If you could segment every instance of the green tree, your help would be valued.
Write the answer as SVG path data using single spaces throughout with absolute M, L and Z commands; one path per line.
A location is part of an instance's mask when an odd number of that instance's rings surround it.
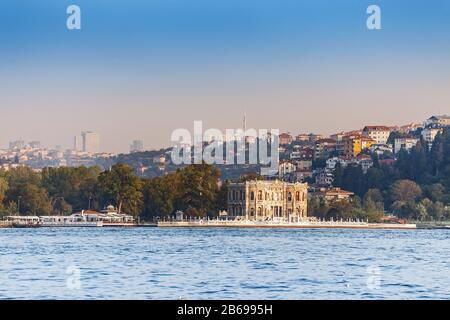
M 150 217 L 163 216 L 168 217 L 174 213 L 174 202 L 178 196 L 178 187 L 179 185 L 176 174 L 171 174 L 164 177 L 159 177 L 151 179 L 145 181 L 143 190 L 145 207 L 144 217 Z
M 434 201 L 438 201 L 442 199 L 444 196 L 446 191 L 444 185 L 441 183 L 434 183 L 436 184 L 426 185 L 423 188 L 424 192 L 424 196 Z
M 183 210 L 192 209 L 196 210 L 199 216 L 204 216 L 207 214 L 215 215 L 215 204 L 217 199 L 217 195 L 219 190 L 218 183 L 220 176 L 220 171 L 213 166 L 204 163 L 197 165 L 191 165 L 178 172 L 181 182 L 180 186 L 182 191 L 181 197 L 177 202 L 177 206 Z
M 118 207 L 118 212 L 121 213 L 122 211 L 135 216 L 141 213 L 143 206 L 143 195 L 142 191 L 143 183 L 134 173 L 133 167 L 123 164 L 117 164 L 112 166 L 111 170 L 102 172 L 99 177 L 99 187 L 102 193 L 104 201 L 108 202 L 111 201 Z
M 343 181 L 343 177 L 344 171 L 340 162 L 337 162 L 333 174 L 333 186 L 336 187 L 342 187 Z
M 400 201 L 401 202 L 413 202 L 422 195 L 422 191 L 419 185 L 413 181 L 409 180 L 399 180 L 392 184 L 390 188 L 390 193 L 392 202 Z
M 15 212 L 26 215 L 49 215 L 51 211 L 51 204 L 46 190 L 42 187 L 41 176 L 40 174 L 35 172 L 29 167 L 18 167 L 7 172 L 6 177 L 8 184 L 5 200 L 8 204 L 10 209 L 13 202 L 16 207 Z
M 20 190 L 17 195 L 18 203 L 20 202 L 19 214 L 23 215 L 40 216 L 46 215 L 50 215 L 52 209 L 50 201 L 47 194 L 46 190 L 42 188 L 32 184 L 25 184 Z
M 42 170 L 42 183 L 48 192 L 50 197 L 53 199 L 63 198 L 66 203 L 71 206 L 74 210 L 79 211 L 86 209 L 90 206 L 99 209 L 99 194 L 97 186 L 97 180 L 101 170 L 97 167 L 91 167 L 89 168 L 82 166 L 81 167 L 71 168 L 66 167 L 56 168 L 46 168 Z
M 6 178 L 2 176 L 0 176 L 0 205 L 2 204 L 4 199 L 5 199 L 7 190 L 8 190 L 8 182 Z

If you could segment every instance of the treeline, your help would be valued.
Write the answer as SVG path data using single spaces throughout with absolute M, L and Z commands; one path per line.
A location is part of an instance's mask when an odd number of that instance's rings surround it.
M 420 141 L 409 151 L 402 150 L 397 156 L 397 160 L 393 166 L 381 165 L 377 156 L 373 156 L 374 166 L 364 173 L 360 166 L 348 166 L 344 169 L 338 164 L 335 169 L 333 185 L 355 193 L 356 199 L 350 211 L 353 212 L 365 206 L 372 207 L 372 202 L 376 203 L 379 208 L 393 213 L 403 218 L 418 220 L 435 220 L 450 219 L 450 212 L 448 206 L 450 202 L 450 131 L 447 127 L 442 133 L 437 135 L 430 149 L 424 141 Z
M 109 170 L 102 172 L 98 167 L 54 168 L 47 168 L 38 173 L 27 167 L 21 167 L 6 171 L 0 171 L 0 215 L 13 215 L 17 214 L 26 215 L 66 215 L 88 209 L 95 210 L 100 210 L 110 204 L 116 206 L 120 212 L 129 214 L 147 219 L 157 216 L 170 216 L 177 210 L 182 210 L 186 213 L 195 216 L 214 215 L 218 210 L 226 208 L 226 193 L 225 188 L 220 188 L 218 183 L 220 175 L 219 170 L 207 164 L 189 166 L 162 177 L 151 179 L 141 179 L 137 177 L 132 167 L 124 164 L 116 164 Z

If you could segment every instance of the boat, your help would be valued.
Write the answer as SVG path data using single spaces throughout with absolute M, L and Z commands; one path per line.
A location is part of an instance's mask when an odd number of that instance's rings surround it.
M 6 225 L 9 225 L 10 227 L 17 228 L 37 228 L 42 226 L 42 225 L 38 216 L 7 216 L 5 219 Z
M 43 216 L 39 217 L 42 227 L 101 227 L 103 226 L 102 222 L 92 218 L 89 214 L 74 214 L 69 216 Z

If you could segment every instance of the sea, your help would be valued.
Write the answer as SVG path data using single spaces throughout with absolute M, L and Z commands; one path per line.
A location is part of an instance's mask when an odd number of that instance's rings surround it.
M 322 229 L 168 228 L 37 228 L 33 229 L 0 229 L 0 299 L 119 299 L 172 299 L 237 299 L 241 300 L 296 299 L 318 300 L 327 299 L 450 299 L 450 230 L 378 230 Z

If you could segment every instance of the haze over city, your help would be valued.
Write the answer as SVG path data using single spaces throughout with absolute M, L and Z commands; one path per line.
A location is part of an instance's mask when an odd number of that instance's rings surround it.
M 146 149 L 170 146 L 170 133 L 177 128 L 193 129 L 193 120 L 203 120 L 206 127 L 236 128 L 241 126 L 243 112 L 247 112 L 248 128 L 275 128 L 295 134 L 313 132 L 328 134 L 343 130 L 350 130 L 373 124 L 398 125 L 421 121 L 433 114 L 450 113 L 450 66 L 448 59 L 450 44 L 450 2 L 434 1 L 431 7 L 427 1 L 376 1 L 382 9 L 382 30 L 368 31 L 365 24 L 367 3 L 318 1 L 304 2 L 286 0 L 242 1 L 215 2 L 200 0 L 186 2 L 180 1 L 97 1 L 77 0 L 77 4 L 82 8 L 82 30 L 68 31 L 65 26 L 67 1 L 23 1 L 20 7 L 13 1 L 0 3 L 0 104 L 2 123 L 0 130 L 0 147 L 6 147 L 9 141 L 18 139 L 37 140 L 48 146 L 59 145 L 70 149 L 74 136 L 85 130 L 98 132 L 101 138 L 101 151 L 128 152 L 131 140 L 143 139 Z

